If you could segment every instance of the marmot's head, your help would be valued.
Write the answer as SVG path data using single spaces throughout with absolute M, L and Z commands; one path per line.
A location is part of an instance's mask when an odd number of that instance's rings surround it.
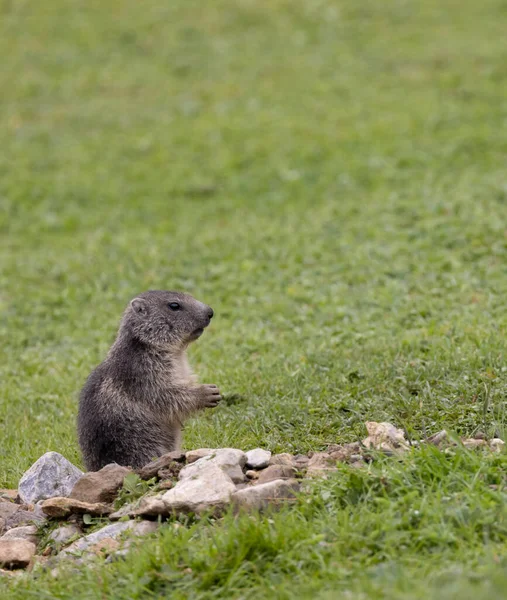
M 137 339 L 146 344 L 162 349 L 178 349 L 183 348 L 200 336 L 209 324 L 214 313 L 210 307 L 185 293 L 169 291 L 154 290 L 142 293 L 133 299 L 125 311 L 119 333 L 126 330 Z

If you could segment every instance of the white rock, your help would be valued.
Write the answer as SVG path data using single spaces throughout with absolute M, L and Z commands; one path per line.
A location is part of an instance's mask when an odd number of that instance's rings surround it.
M 56 544 L 64 545 L 73 537 L 82 533 L 80 529 L 76 525 L 71 524 L 60 527 L 52 531 L 48 537 L 48 539 Z
M 4 534 L 0 539 L 4 540 L 9 539 L 23 539 L 30 542 L 34 544 L 38 543 L 37 527 L 33 525 L 28 525 L 26 526 L 16 527 L 11 529 Z
M 223 448 L 215 451 L 211 454 L 200 459 L 182 469 L 179 475 L 180 480 L 198 476 L 203 472 L 211 465 L 218 467 L 231 478 L 234 483 L 240 483 L 246 480 L 243 472 L 243 468 L 246 463 L 246 454 L 240 450 L 229 448 Z
M 18 490 L 19 495 L 23 503 L 34 504 L 40 500 L 51 498 L 57 496 L 68 496 L 77 481 L 83 474 L 81 471 L 60 454 L 56 452 L 48 452 L 38 459 L 22 477 L 19 483 Z
M 97 531 L 81 538 L 77 540 L 58 554 L 59 559 L 71 555 L 77 555 L 82 559 L 82 554 L 96 546 L 100 542 L 107 539 L 115 540 L 120 537 L 123 533 L 128 531 L 135 535 L 145 535 L 156 530 L 158 526 L 157 522 L 143 521 L 145 522 L 128 521 L 124 522 L 120 522 L 108 525 Z M 92 555 L 94 552 L 90 552 Z
M 265 508 L 271 504 L 278 504 L 290 499 L 294 499 L 296 493 L 299 489 L 299 484 L 297 480 L 293 479 L 277 480 L 249 487 L 235 492 L 231 497 L 231 501 L 236 508 L 241 508 L 258 510 Z
M 268 467 L 271 456 L 271 452 L 260 448 L 249 450 L 246 454 L 247 459 L 246 464 L 248 468 L 253 469 L 262 469 Z
M 220 468 L 213 464 L 208 464 L 205 469 L 201 469 L 193 475 L 189 475 L 178 482 L 176 486 L 163 494 L 162 499 L 168 514 L 181 512 L 185 513 L 189 512 L 198 513 L 211 509 L 221 510 L 228 505 L 231 495 L 236 489 L 230 477 Z

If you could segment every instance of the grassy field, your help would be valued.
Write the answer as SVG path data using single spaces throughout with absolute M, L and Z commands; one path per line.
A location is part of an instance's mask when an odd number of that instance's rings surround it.
M 75 429 L 78 390 L 113 340 L 123 306 L 134 294 L 149 288 L 184 289 L 215 308 L 216 319 L 190 355 L 201 380 L 218 383 L 225 396 L 221 406 L 190 422 L 185 432 L 184 447 L 265 447 L 275 451 L 303 452 L 365 437 L 364 420 L 390 420 L 416 438 L 447 428 L 459 435 L 507 435 L 507 364 L 504 355 L 507 320 L 507 135 L 507 3 L 503 0 L 385 0 L 228 0 L 62 1 L 46 3 L 0 1 L 0 486 L 15 486 L 21 474 L 44 452 L 55 449 L 80 466 Z M 447 456 L 428 449 L 411 453 L 401 461 L 382 460 L 361 473 L 344 467 L 337 476 L 319 484 L 295 507 L 277 514 L 166 527 L 125 561 L 54 578 L 47 575 L 11 583 L 0 579 L 0 595 L 5 598 L 130 599 L 153 597 L 213 599 L 306 598 L 501 598 L 507 585 L 507 499 L 504 491 L 507 454 L 490 456 L 459 450 Z

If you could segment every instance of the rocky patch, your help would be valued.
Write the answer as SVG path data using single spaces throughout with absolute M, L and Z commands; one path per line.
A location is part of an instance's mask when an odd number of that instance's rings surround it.
M 324 451 L 293 455 L 286 453 L 272 455 L 269 451 L 257 447 L 246 452 L 232 448 L 213 449 L 203 448 L 185 453 L 172 452 L 158 458 L 137 471 L 114 464 L 108 465 L 99 471 L 84 474 L 58 453 L 50 452 L 41 457 L 21 478 L 18 490 L 0 490 L 0 575 L 35 564 L 35 568 L 58 569 L 57 564 L 64 559 L 82 563 L 100 555 L 109 561 L 121 559 L 128 551 L 132 538 L 154 532 L 162 521 L 183 514 L 213 514 L 218 516 L 231 507 L 235 512 L 261 510 L 294 502 L 298 493 L 304 493 L 303 481 L 316 477 L 325 478 L 338 471 L 338 462 L 362 469 L 380 453 L 397 455 L 423 443 L 432 444 L 445 452 L 460 443 L 443 430 L 420 442 L 407 441 L 403 431 L 388 423 L 367 422 L 366 427 L 368 435 L 363 441 L 340 445 L 332 444 Z M 460 440 L 462 446 L 470 451 L 502 451 L 505 442 L 497 438 L 487 440 L 484 435 Z M 42 555 L 37 557 L 37 546 Z

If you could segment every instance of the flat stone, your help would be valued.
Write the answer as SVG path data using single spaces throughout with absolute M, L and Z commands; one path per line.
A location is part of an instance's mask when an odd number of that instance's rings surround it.
M 37 524 L 42 524 L 46 519 L 37 514 L 33 511 L 24 510 L 20 510 L 10 516 L 5 522 L 5 529 L 9 530 L 13 528 L 26 525 Z
M 272 455 L 272 456 L 269 462 L 269 465 L 281 465 L 292 466 L 293 464 L 293 457 L 291 454 L 287 453 L 280 453 L 282 454 L 278 454 Z
M 251 450 L 246 453 L 246 466 L 250 469 L 262 469 L 268 467 L 271 456 L 271 452 L 260 448 L 256 448 Z
M 88 514 L 96 516 L 101 516 L 110 514 L 113 510 L 110 506 L 100 503 L 87 503 L 71 498 L 58 497 L 48 499 L 42 503 L 42 509 L 45 514 L 51 517 L 61 518 L 73 514 Z
M 93 556 L 97 549 L 104 540 L 117 540 L 126 532 L 131 532 L 132 535 L 145 535 L 157 529 L 158 523 L 150 522 L 146 524 L 142 522 L 140 523 L 133 521 L 126 521 L 108 525 L 99 530 L 77 540 L 59 553 L 58 558 L 62 558 L 70 556 L 77 555 L 81 559 L 86 558 L 83 553 Z M 106 545 L 111 545 L 111 542 L 106 542 Z
M 463 439 L 462 442 L 463 446 L 468 449 L 475 449 L 481 447 L 487 447 L 488 445 L 487 441 L 483 439 Z
M 324 476 L 328 473 L 337 470 L 336 463 L 337 461 L 326 452 L 317 452 L 312 455 L 309 461 L 307 471 L 307 476 L 310 477 L 320 476 Z
M 270 505 L 279 505 L 289 500 L 293 500 L 297 491 L 299 491 L 299 483 L 294 479 L 276 480 L 246 488 L 235 492 L 231 497 L 231 502 L 236 509 L 259 510 L 264 509 Z
M 199 471 L 194 475 L 186 477 L 179 481 L 175 487 L 164 493 L 161 499 L 166 509 L 166 514 L 181 513 L 200 513 L 208 510 L 221 511 L 229 504 L 231 494 L 235 492 L 236 488 L 230 477 L 218 466 L 214 464 L 208 464 L 206 468 Z
M 225 448 L 214 451 L 211 455 L 206 456 L 183 468 L 178 476 L 180 480 L 198 476 L 203 472 L 211 465 L 219 467 L 223 472 L 227 474 L 234 483 L 240 483 L 244 482 L 245 478 L 243 471 L 247 459 L 245 453 L 237 449 Z
M 0 517 L 6 521 L 13 515 L 21 509 L 20 506 L 9 501 L 0 502 Z
M 36 526 L 32 525 L 25 526 L 17 527 L 8 530 L 0 539 L 4 540 L 7 539 L 23 539 L 30 542 L 34 544 L 38 544 L 38 530 Z
M 272 465 L 261 471 L 258 479 L 256 485 L 261 485 L 271 481 L 277 480 L 290 479 L 294 478 L 296 472 L 294 467 L 284 464 L 276 464 Z
M 0 501 L 2 501 L 7 500 L 12 502 L 16 502 L 18 498 L 18 492 L 16 489 L 12 489 L 0 488 Z
M 58 545 L 64 545 L 77 535 L 81 535 L 82 531 L 77 525 L 73 524 L 70 524 L 59 527 L 51 532 L 48 537 L 48 540 Z
M 98 471 L 84 474 L 75 484 L 70 494 L 70 497 L 91 504 L 112 502 L 115 498 L 120 487 L 122 487 L 125 476 L 133 471 L 128 468 L 114 463 L 107 465 Z
M 157 476 L 158 472 L 163 469 L 170 467 L 172 463 L 183 463 L 185 460 L 185 454 L 178 451 L 174 451 L 165 454 L 141 468 L 138 473 L 141 478 L 147 480 Z
M 36 461 L 24 474 L 19 483 L 18 489 L 19 495 L 23 503 L 28 503 L 33 504 L 41 500 L 54 497 L 68 496 L 77 481 L 83 474 L 81 471 L 60 454 L 56 452 L 48 452 Z
M 34 543 L 23 539 L 6 539 L 0 538 L 0 566 L 4 568 L 14 569 L 15 568 L 24 568 L 28 566 L 36 551 L 36 547 Z
M 215 449 L 203 448 L 189 451 L 185 454 L 187 464 L 190 464 L 204 457 L 209 456 L 215 452 Z

